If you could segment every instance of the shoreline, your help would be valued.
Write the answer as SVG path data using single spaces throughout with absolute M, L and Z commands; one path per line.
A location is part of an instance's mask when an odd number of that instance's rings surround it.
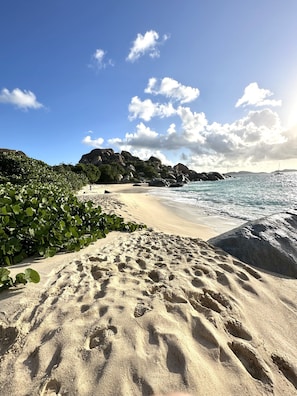
M 128 219 L 128 220 L 142 223 L 159 231 L 172 234 L 191 237 L 198 237 L 205 240 L 209 239 L 244 224 L 244 221 L 229 217 L 212 216 L 205 214 L 201 208 L 187 205 L 171 200 L 166 199 L 152 193 L 157 187 L 150 187 L 146 185 L 136 186 L 132 184 L 105 184 L 103 185 L 92 185 L 91 191 L 88 185 L 80 191 L 78 195 L 94 200 L 97 194 L 103 212 L 105 209 L 111 210 L 108 204 L 108 198 L 115 198 L 123 205 L 122 209 L 122 213 L 115 210 L 116 214 Z

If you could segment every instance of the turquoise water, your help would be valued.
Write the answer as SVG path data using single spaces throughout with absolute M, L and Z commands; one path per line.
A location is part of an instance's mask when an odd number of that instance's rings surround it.
M 297 209 L 297 172 L 284 172 L 280 174 L 273 173 L 271 174 L 246 174 L 232 177 L 221 181 L 211 182 L 192 182 L 180 188 L 157 188 L 153 193 L 166 199 L 201 209 L 207 215 L 223 216 L 230 217 L 246 221 L 253 220 L 271 214 L 280 212 L 294 208 Z

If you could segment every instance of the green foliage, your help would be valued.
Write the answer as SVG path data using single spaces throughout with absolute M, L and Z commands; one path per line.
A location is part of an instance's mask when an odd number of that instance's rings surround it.
M 75 165 L 72 170 L 77 173 L 82 174 L 84 174 L 88 179 L 90 183 L 95 183 L 100 179 L 101 173 L 99 168 L 93 164 L 88 164 L 80 163 L 76 165 Z
M 30 184 L 35 182 L 43 184 L 50 183 L 69 191 L 78 190 L 88 183 L 88 179 L 85 174 L 77 174 L 71 170 L 72 165 L 63 165 L 55 167 L 52 167 L 41 161 L 11 152 L 2 152 L 0 155 L 0 183 L 9 182 L 13 184 L 22 185 Z
M 121 217 L 101 213 L 101 208 L 95 208 L 91 202 L 80 202 L 73 194 L 67 193 L 59 187 L 52 185 L 17 186 L 8 183 L 0 188 L 0 266 L 11 265 L 33 255 L 38 255 L 46 257 L 52 256 L 61 251 L 76 251 L 96 240 L 105 237 L 109 231 L 133 231 L 141 227 L 133 223 L 125 223 Z
M 92 202 L 81 202 L 73 195 L 73 191 L 79 189 L 89 181 L 85 174 L 77 173 L 73 171 L 74 166 L 63 164 L 55 167 L 51 167 L 42 162 L 24 156 L 9 152 L 10 153 L 0 153 L 0 199 L 0 267 L 15 264 L 30 256 L 37 255 L 47 257 L 55 255 L 58 251 L 78 251 L 92 242 L 105 236 L 110 231 L 131 231 L 144 227 L 133 223 L 125 223 L 121 217 L 101 213 L 101 207 L 95 208 Z M 92 166 L 87 166 L 83 169 L 96 173 Z
M 111 163 L 113 164 L 108 164 L 100 165 L 99 168 L 101 175 L 99 181 L 101 183 L 118 183 L 126 172 L 124 168 L 118 164 L 116 163 Z
M 39 283 L 40 279 L 39 273 L 31 268 L 27 268 L 24 273 L 17 273 L 14 280 L 10 275 L 10 271 L 8 269 L 4 268 L 0 268 L 0 292 L 11 287 L 15 287 L 19 284 L 27 284 L 28 282 Z
M 150 179 L 151 178 L 158 177 L 158 173 L 155 167 L 143 161 L 138 161 L 134 166 L 136 170 L 138 173 L 142 173 L 145 177 Z

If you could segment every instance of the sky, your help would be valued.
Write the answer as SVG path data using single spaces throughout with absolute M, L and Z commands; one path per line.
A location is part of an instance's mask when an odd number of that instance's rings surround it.
M 287 168 L 297 168 L 297 4 L 296 0 L 153 0 L 149 1 L 133 0 L 2 0 L 0 6 L 0 147 L 24 151 L 29 156 L 53 165 L 63 163 L 77 164 L 82 156 L 95 148 L 112 148 L 115 152 L 128 151 L 144 160 L 153 155 L 166 164 L 174 165 L 180 162 L 197 171 L 270 171 Z

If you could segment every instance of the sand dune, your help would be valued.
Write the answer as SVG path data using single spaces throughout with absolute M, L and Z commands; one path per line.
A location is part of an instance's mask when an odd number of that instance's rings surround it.
M 243 263 L 201 239 L 150 229 L 128 234 L 113 233 L 105 240 L 73 255 L 62 255 L 52 259 L 52 269 L 39 285 L 30 285 L 13 295 L 6 292 L 1 294 L 0 331 L 0 395 L 107 395 L 163 395 L 172 392 L 184 392 L 193 395 L 297 395 L 297 319 L 296 280 L 265 272 Z M 34 263 L 36 269 L 42 263 Z

